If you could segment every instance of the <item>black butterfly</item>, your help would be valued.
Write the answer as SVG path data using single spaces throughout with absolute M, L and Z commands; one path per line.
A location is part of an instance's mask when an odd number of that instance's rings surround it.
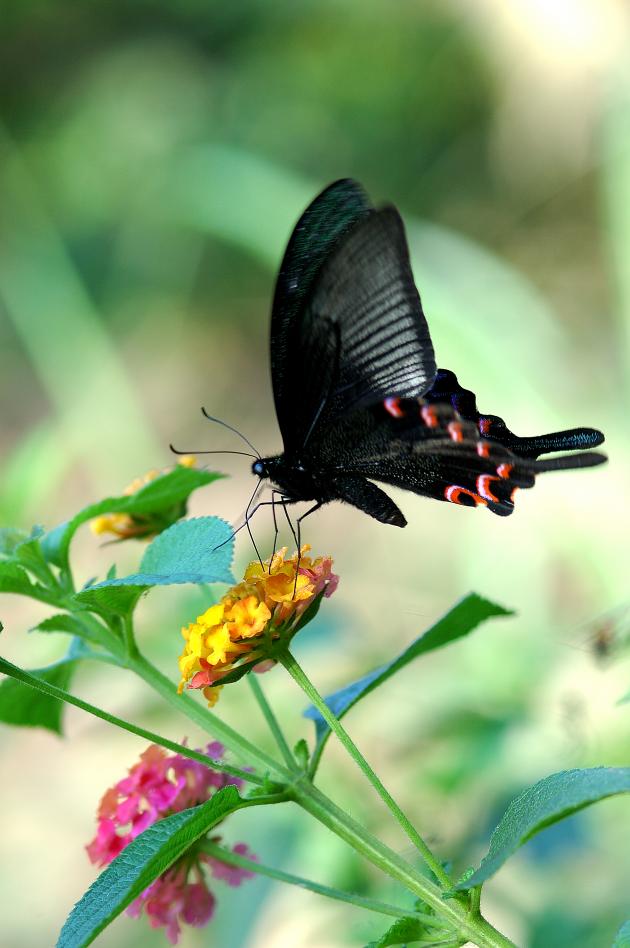
M 499 417 L 478 413 L 474 394 L 460 387 L 453 372 L 436 369 L 433 346 L 412 273 L 402 219 L 393 206 L 374 209 L 361 187 L 352 180 L 338 180 L 323 191 L 305 211 L 293 231 L 278 275 L 271 320 L 271 371 L 275 404 L 285 452 L 254 461 L 253 473 L 272 482 L 282 503 L 315 500 L 308 513 L 335 499 L 349 503 L 383 523 L 404 527 L 407 521 L 395 503 L 373 480 L 469 507 L 483 506 L 501 516 L 512 514 L 515 489 L 531 487 L 540 472 L 597 465 L 607 459 L 600 453 L 580 451 L 603 443 L 601 432 L 583 428 L 523 439 L 513 434 Z M 581 452 L 538 461 L 539 454 L 568 450 Z

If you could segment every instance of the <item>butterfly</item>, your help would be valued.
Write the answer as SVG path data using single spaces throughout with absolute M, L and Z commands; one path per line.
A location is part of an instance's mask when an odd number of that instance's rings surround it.
M 284 448 L 282 454 L 258 458 L 251 467 L 255 476 L 272 483 L 274 503 L 315 502 L 300 520 L 324 504 L 342 500 L 381 522 L 403 528 L 408 521 L 389 495 L 375 483 L 399 487 L 427 497 L 468 507 L 483 507 L 500 516 L 512 514 L 516 489 L 533 487 L 536 475 L 546 471 L 595 466 L 607 460 L 603 454 L 586 450 L 604 442 L 601 432 L 586 427 L 533 437 L 516 437 L 498 416 L 478 412 L 474 393 L 461 387 L 454 372 L 437 368 L 430 333 L 412 273 L 403 222 L 393 205 L 375 209 L 359 184 L 347 178 L 332 183 L 307 207 L 293 230 L 278 274 L 271 317 L 270 349 L 273 396 Z M 541 460 L 538 456 L 559 451 L 579 452 Z

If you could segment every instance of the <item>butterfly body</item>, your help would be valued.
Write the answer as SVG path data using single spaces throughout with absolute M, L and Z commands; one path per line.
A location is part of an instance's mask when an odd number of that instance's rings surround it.
M 427 324 L 413 279 L 402 221 L 394 207 L 373 208 L 359 185 L 349 179 L 333 183 L 310 204 L 293 231 L 278 276 L 271 320 L 271 367 L 275 405 L 284 444 L 284 453 L 256 460 L 253 473 L 271 482 L 284 503 L 314 501 L 316 507 L 335 500 L 349 503 L 383 523 L 405 527 L 406 521 L 398 507 L 374 481 L 463 506 L 483 506 L 502 517 L 513 512 L 515 489 L 533 487 L 535 476 L 545 471 L 597 465 L 606 457 L 588 450 L 604 441 L 600 432 L 587 427 L 527 438 L 516 437 L 498 416 L 479 413 L 473 392 L 461 387 L 453 372 L 437 368 Z M 539 455 L 559 451 L 579 452 L 541 461 Z

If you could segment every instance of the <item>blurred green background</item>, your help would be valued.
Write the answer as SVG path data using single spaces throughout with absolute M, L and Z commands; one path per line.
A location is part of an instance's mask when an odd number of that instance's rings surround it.
M 299 655 L 323 691 L 331 690 L 398 652 L 462 594 L 472 589 L 518 611 L 517 618 L 490 623 L 469 639 L 412 666 L 351 713 L 347 725 L 381 776 L 438 851 L 460 871 L 481 856 L 491 829 L 514 793 L 548 773 L 573 766 L 630 765 L 630 708 L 616 703 L 630 687 L 627 610 L 628 466 L 628 364 L 630 356 L 630 12 L 623 0 L 423 0 L 211 4 L 200 0 L 78 3 L 33 0 L 5 5 L 0 40 L 0 515 L 4 524 L 53 526 L 93 499 L 119 492 L 136 474 L 172 463 L 169 441 L 185 449 L 241 447 L 236 439 L 200 418 L 200 405 L 246 432 L 264 454 L 279 449 L 268 375 L 268 317 L 275 272 L 292 224 L 314 193 L 338 176 L 355 176 L 378 201 L 396 202 L 407 224 L 414 266 L 439 360 L 478 394 L 481 409 L 501 414 L 520 435 L 585 424 L 604 429 L 611 461 L 604 469 L 542 477 L 509 520 L 399 494 L 410 526 L 397 532 L 336 504 L 307 522 L 306 537 L 317 551 L 332 552 L 343 582 L 299 645 Z M 97 801 L 143 750 L 138 740 L 70 710 L 68 738 L 3 727 L 0 753 L 3 836 L 0 882 L 3 948 L 51 945 L 71 905 L 96 875 L 82 848 L 93 836 Z M 485 888 L 487 916 L 519 943 L 536 948 L 607 945 L 630 910 L 629 800 L 616 799 L 579 814 L 528 845 Z M 324 948 L 366 943 L 386 926 L 376 918 L 259 879 L 234 892 L 217 883 L 218 915 L 208 930 L 183 934 L 183 947 Z M 382 880 L 299 813 L 278 808 L 237 814 L 226 827 L 226 840 L 247 840 L 265 861 L 333 885 L 395 899 Z M 144 688 L 111 669 L 85 667 L 75 687 L 91 701 L 170 736 L 202 742 L 185 721 L 171 718 Z M 157 590 L 139 607 L 140 644 L 176 681 L 179 628 L 203 606 L 199 591 Z M 352 812 L 404 853 L 407 843 L 332 740 L 321 779 Z M 3 655 L 33 668 L 64 653 L 64 637 L 25 635 L 44 608 L 3 596 Z M 247 460 L 225 457 L 219 467 L 233 476 L 195 496 L 192 511 L 238 518 L 253 486 Z M 80 579 L 103 575 L 112 561 L 133 570 L 142 545 L 103 546 L 84 528 L 73 549 Z M 267 740 L 244 683 L 224 692 L 219 711 L 261 743 Z M 294 738 L 310 731 L 295 714 L 303 701 L 279 669 L 263 680 Z M 165 945 L 163 934 L 123 917 L 99 939 L 104 947 Z M 270 518 L 260 514 L 254 529 L 263 548 L 271 546 Z M 252 554 L 248 539 L 237 544 L 237 574 Z

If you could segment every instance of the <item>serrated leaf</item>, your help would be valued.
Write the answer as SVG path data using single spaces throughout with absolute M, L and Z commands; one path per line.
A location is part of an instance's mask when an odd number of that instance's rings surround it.
M 233 555 L 232 528 L 227 522 L 217 517 L 201 517 L 180 522 L 163 532 L 150 544 L 141 560 L 141 572 L 158 578 L 151 584 L 178 582 L 203 584 L 217 582 L 230 583 L 234 582 L 231 565 Z M 112 583 L 122 582 L 113 578 Z
M 50 616 L 46 618 L 36 625 L 32 627 L 30 631 L 51 632 L 62 632 L 85 637 L 85 629 L 74 615 L 63 613 Z
M 84 523 L 100 515 L 112 513 L 124 513 L 132 516 L 159 517 L 176 508 L 181 507 L 180 516 L 185 514 L 185 505 L 191 492 L 226 475 L 179 466 L 156 478 L 133 494 L 111 497 L 85 508 L 70 520 L 60 525 L 48 533 L 41 542 L 46 559 L 61 568 L 67 568 L 69 546 L 76 531 Z
M 365 948 L 389 948 L 389 946 L 406 945 L 421 939 L 425 941 L 428 935 L 435 939 L 435 928 L 428 928 L 422 920 L 412 917 L 397 919 L 384 934 L 378 940 L 369 943 Z
M 496 872 L 517 849 L 540 831 L 583 808 L 610 796 L 630 791 L 630 768 L 598 768 L 564 771 L 545 778 L 526 790 L 513 800 L 492 835 L 489 850 L 478 869 L 467 879 L 458 883 L 456 889 L 465 890 L 481 884 Z
M 217 517 L 204 517 L 177 522 L 157 536 L 145 551 L 140 564 L 140 572 L 125 577 L 109 579 L 83 590 L 75 597 L 77 601 L 94 610 L 124 615 L 134 607 L 140 595 L 147 589 L 160 585 L 183 584 L 229 583 L 234 581 L 230 568 L 233 552 L 233 531 L 229 524 Z
M 0 561 L 0 593 L 11 593 L 23 595 L 38 599 L 42 598 L 42 589 L 36 584 L 34 584 L 26 571 L 21 565 L 11 560 Z
M 81 948 L 88 945 L 136 898 L 160 875 L 189 849 L 192 844 L 228 815 L 244 804 L 235 787 L 229 786 L 218 792 L 204 804 L 173 815 L 155 823 L 129 844 L 115 860 L 107 867 L 75 906 L 64 924 L 56 948 Z
M 612 948 L 630 948 L 630 920 L 624 923 L 616 934 L 615 939 L 612 945 Z
M 103 625 L 96 629 L 92 629 L 89 625 L 82 623 L 78 617 L 70 614 L 61 613 L 47 617 L 29 630 L 39 632 L 67 633 L 77 638 L 115 651 L 113 644 L 114 633 L 108 628 Z
M 17 726 L 42 727 L 61 735 L 64 703 L 21 682 L 7 677 L 0 685 L 0 722 Z M 29 673 L 47 682 L 65 690 L 69 687 L 76 664 L 76 658 L 69 655 L 52 665 L 41 669 L 32 669 Z
M 472 593 L 465 597 L 434 625 L 420 636 L 392 662 L 382 666 L 325 698 L 326 703 L 337 718 L 343 717 L 351 707 L 419 656 L 448 644 L 469 634 L 482 622 L 493 617 L 513 615 L 511 611 L 491 602 L 476 594 Z M 304 712 L 305 716 L 315 721 L 319 755 L 330 732 L 327 724 L 317 709 L 311 706 Z
M 101 584 L 96 584 L 83 590 L 74 597 L 75 601 L 87 609 L 99 614 L 107 619 L 113 615 L 122 616 L 129 615 L 135 607 L 139 598 L 149 587 L 148 585 L 134 585 L 111 587 L 108 582 Z

